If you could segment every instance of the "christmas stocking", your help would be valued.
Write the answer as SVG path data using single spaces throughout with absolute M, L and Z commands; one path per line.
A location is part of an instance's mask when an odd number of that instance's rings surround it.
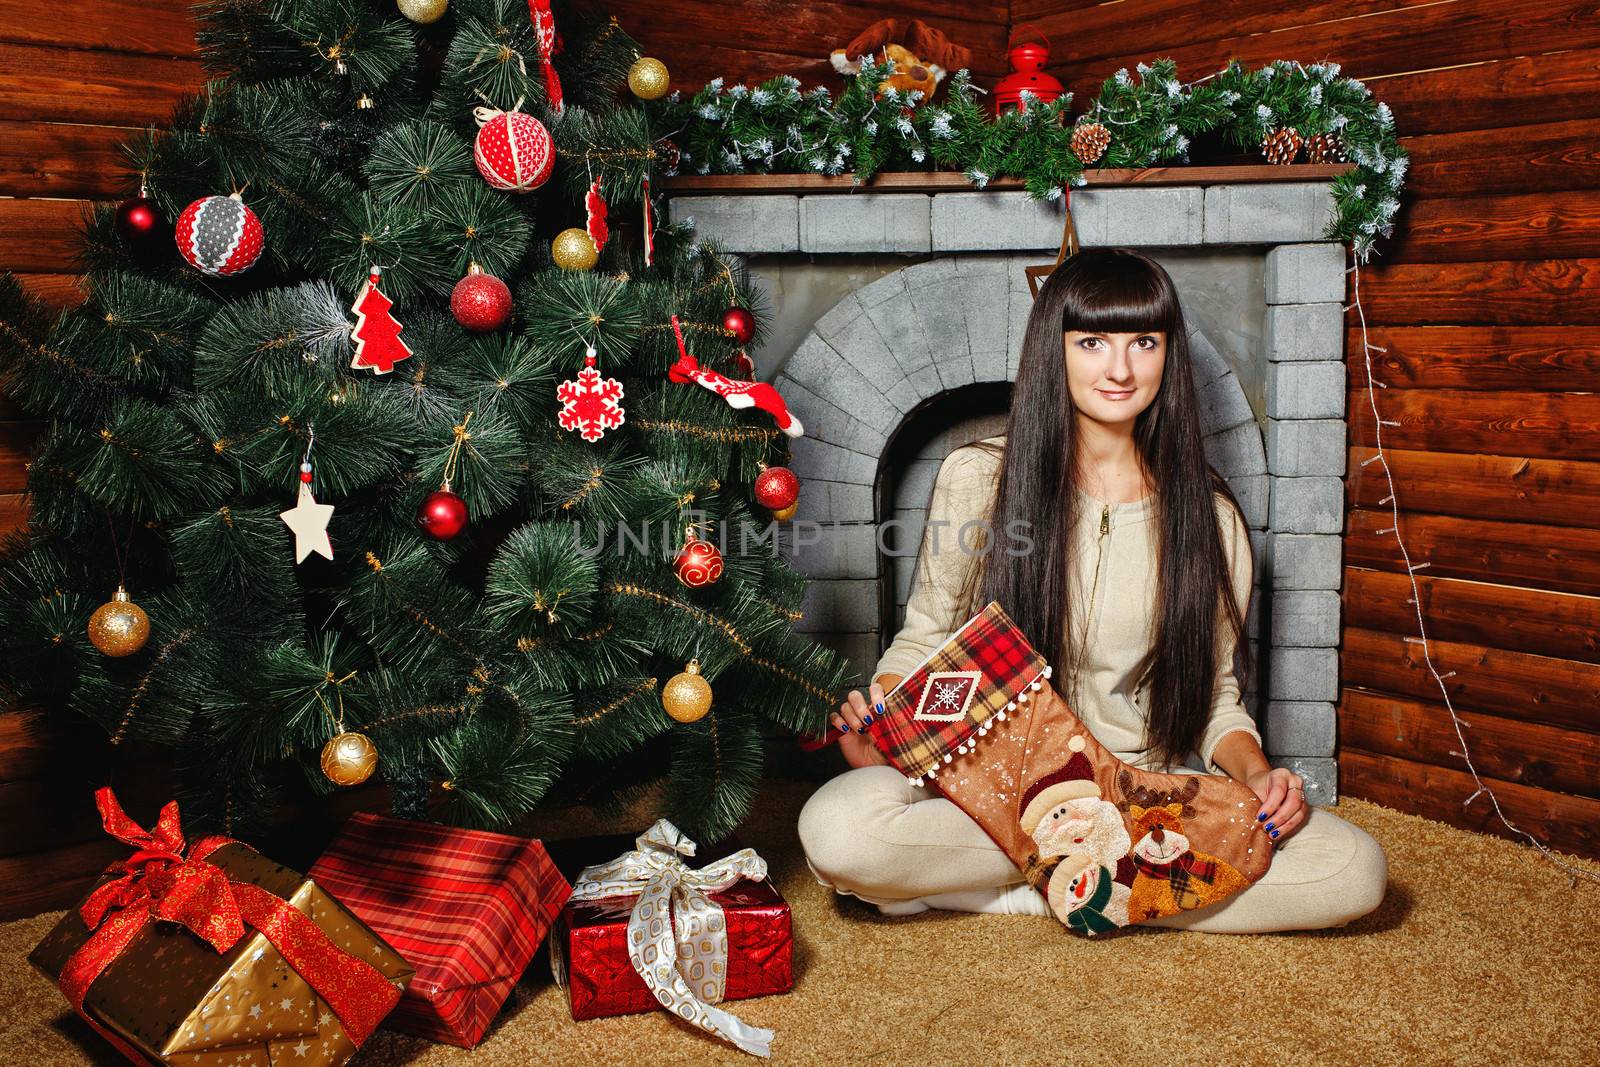
M 1271 847 L 1255 816 L 1261 801 L 1246 785 L 1221 775 L 1155 773 L 1130 767 L 1100 745 L 1049 684 L 1051 669 L 996 601 L 991 601 L 907 676 L 885 698 L 885 714 L 867 729 L 893 766 L 917 783 L 928 780 L 978 822 L 1048 901 L 1055 915 L 1072 930 L 1089 935 L 1218 902 L 1259 879 L 1271 863 Z
M 803 428 L 799 420 L 788 412 L 786 402 L 775 388 L 768 383 L 730 379 L 718 372 L 701 368 L 694 357 L 687 352 L 678 320 L 675 315 L 671 318 L 681 356 L 668 371 L 669 380 L 679 383 L 693 381 L 723 397 L 732 408 L 739 409 L 755 407 L 773 416 L 779 429 L 792 438 L 803 435 Z

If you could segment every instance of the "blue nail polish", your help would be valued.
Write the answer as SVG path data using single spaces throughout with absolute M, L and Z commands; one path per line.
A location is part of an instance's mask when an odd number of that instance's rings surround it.
M 1271 831 L 1274 829 L 1274 823 L 1268 822 L 1265 827 L 1266 830 Z
M 1265 820 L 1267 816 L 1265 812 L 1263 811 L 1259 813 L 1257 817 L 1259 821 Z
M 870 712 L 864 715 L 862 719 L 862 726 L 870 725 L 874 718 L 873 714 Z
M 883 716 L 886 712 L 883 702 L 880 701 L 875 703 L 874 708 L 878 716 Z
M 850 732 L 850 727 L 848 722 L 841 722 L 838 728 L 843 732 Z
M 1278 838 L 1280 831 L 1274 829 L 1271 834 L 1271 838 Z

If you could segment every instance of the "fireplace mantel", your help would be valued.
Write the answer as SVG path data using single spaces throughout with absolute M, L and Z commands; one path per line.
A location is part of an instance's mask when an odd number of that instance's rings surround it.
M 670 213 L 766 277 L 798 278 L 810 297 L 826 293 L 779 345 L 759 354 L 760 376 L 776 385 L 807 429 L 793 444 L 791 464 L 804 484 L 797 518 L 817 523 L 821 539 L 795 547 L 797 564 L 811 579 L 802 626 L 849 655 L 865 677 L 894 627 L 908 576 L 905 558 L 885 556 L 879 532 L 928 487 L 892 468 L 889 458 L 937 403 L 1011 382 L 1031 301 L 1023 269 L 1053 259 L 1063 236 L 1063 200 L 1042 201 L 1000 181 L 978 192 L 959 174 L 882 175 L 866 186 L 815 176 L 676 178 L 668 188 Z M 1081 246 L 1135 246 L 1188 269 L 1189 287 L 1182 284 L 1210 462 L 1226 477 L 1244 509 L 1256 561 L 1256 582 L 1247 629 L 1262 669 L 1259 691 L 1247 694 L 1271 762 L 1302 774 L 1312 803 L 1336 801 L 1335 739 L 1347 435 L 1344 324 L 1347 248 L 1324 237 L 1336 211 L 1328 183 L 1341 166 L 1168 168 L 1100 175 L 1071 191 L 1072 213 Z M 1197 322 L 1224 300 L 1253 325 L 1247 344 L 1213 343 Z M 824 274 L 849 285 L 820 286 Z

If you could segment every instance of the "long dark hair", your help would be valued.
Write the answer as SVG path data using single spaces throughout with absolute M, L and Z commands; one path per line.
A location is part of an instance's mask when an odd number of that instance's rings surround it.
M 1032 552 L 1011 555 L 996 545 L 969 574 L 969 589 L 978 588 L 974 606 L 996 599 L 1056 668 L 1056 682 L 1065 685 L 1078 658 L 1068 622 L 1079 610 L 1070 601 L 1071 552 L 1078 507 L 1076 414 L 1066 382 L 1064 332 L 1166 332 L 1164 377 L 1153 403 L 1136 418 L 1134 433 L 1139 463 L 1154 490 L 1153 517 L 1159 532 L 1153 663 L 1150 668 L 1147 743 L 1156 758 L 1176 766 L 1196 750 L 1209 718 L 1217 669 L 1216 635 L 1219 596 L 1240 651 L 1240 686 L 1252 667 L 1223 542 L 1214 495 L 1219 493 L 1242 515 L 1235 496 L 1205 458 L 1200 412 L 1183 314 L 1171 278 L 1157 262 L 1131 249 L 1087 249 L 1067 258 L 1045 281 L 1030 312 L 1011 401 L 1006 437 L 990 520 L 993 531 L 1010 531 L 1019 522 L 1033 540 Z

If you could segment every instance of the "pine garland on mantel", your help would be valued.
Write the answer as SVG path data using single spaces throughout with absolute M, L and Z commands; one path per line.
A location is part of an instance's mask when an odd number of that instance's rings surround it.
M 1266 152 L 1288 163 L 1303 151 L 1314 161 L 1352 161 L 1356 167 L 1330 180 L 1338 212 L 1324 236 L 1350 242 L 1359 260 L 1366 261 L 1377 238 L 1391 236 L 1409 156 L 1398 142 L 1391 111 L 1359 80 L 1339 77 L 1339 64 L 1278 60 L 1252 71 L 1236 61 L 1198 81 L 1182 83 L 1170 58 L 1117 71 L 1077 118 L 1072 117 L 1071 95 L 995 117 L 965 69 L 952 77 L 945 100 L 923 105 L 919 93 L 879 87 L 891 68 L 867 60 L 837 99 L 823 86 L 802 93 L 798 79 L 784 74 L 755 87 L 714 80 L 686 101 L 676 93 L 661 103 L 661 125 L 679 150 L 675 173 L 714 174 L 806 173 L 853 174 L 859 183 L 884 170 L 958 169 L 979 189 L 998 176 L 1020 178 L 1034 198 L 1058 199 L 1064 187 L 1085 185 L 1085 166 L 1109 169 L 1189 162 L 1189 145 L 1195 136 L 1214 131 L 1236 148 Z

